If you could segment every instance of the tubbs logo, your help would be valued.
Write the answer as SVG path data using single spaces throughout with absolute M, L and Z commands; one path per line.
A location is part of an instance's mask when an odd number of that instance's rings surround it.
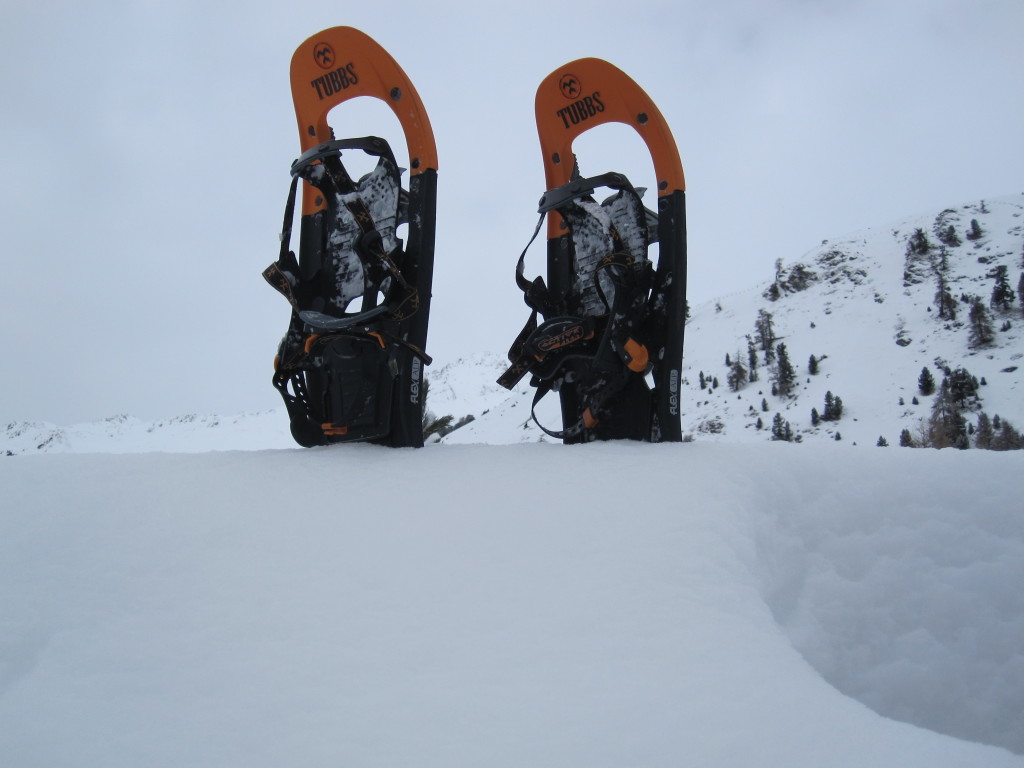
M 327 70 L 332 69 L 335 59 L 335 55 L 332 47 L 327 42 L 322 42 L 315 45 L 313 54 L 316 64 L 322 69 Z
M 359 78 L 354 71 L 354 63 L 349 63 L 311 81 L 310 86 L 316 89 L 319 99 L 322 100 L 359 82 Z
M 559 81 L 559 88 L 562 94 L 566 99 L 571 100 L 577 99 L 581 91 L 581 85 L 579 79 L 574 75 L 567 73 L 562 75 Z
M 605 110 L 605 106 L 600 97 L 600 92 L 596 91 L 590 95 L 579 99 L 569 105 L 557 111 L 557 115 L 562 119 L 565 129 L 591 118 L 597 114 Z

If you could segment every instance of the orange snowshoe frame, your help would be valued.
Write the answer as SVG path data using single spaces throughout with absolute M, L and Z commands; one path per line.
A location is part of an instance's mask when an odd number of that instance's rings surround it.
M 425 108 L 412 82 L 390 54 L 370 37 L 351 27 L 333 27 L 313 35 L 297 48 L 291 60 L 290 79 L 302 155 L 292 167 L 293 185 L 286 211 L 281 258 L 264 273 L 270 283 L 289 298 L 293 306 L 292 323 L 275 363 L 274 384 L 285 398 L 294 438 L 303 446 L 358 440 L 413 447 L 422 446 L 423 376 L 433 269 L 438 158 L 433 133 Z M 344 207 L 363 232 L 354 245 L 377 286 L 390 285 L 382 302 L 383 288 L 366 287 L 360 311 L 339 315 L 304 306 L 300 298 L 324 296 L 316 286 L 330 285 L 324 277 L 330 238 L 336 236 L 338 210 Z M 341 151 L 356 149 L 387 159 L 397 181 L 397 165 L 409 165 L 408 192 L 398 191 L 398 211 L 390 214 L 393 225 L 408 223 L 404 247 L 387 254 L 368 205 L 355 197 L 362 184 L 349 178 L 340 162 Z M 327 118 L 330 111 L 346 101 L 362 96 L 377 98 L 389 106 L 401 124 L 409 154 L 407 163 L 398 161 L 385 141 L 375 137 L 336 140 Z M 302 177 L 299 257 L 287 251 L 296 186 Z M 333 178 L 338 193 L 330 201 L 311 179 Z

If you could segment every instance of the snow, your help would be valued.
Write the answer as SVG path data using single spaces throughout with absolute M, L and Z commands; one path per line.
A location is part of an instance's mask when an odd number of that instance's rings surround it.
M 1024 766 L 1024 534 L 1017 453 L 896 448 L 901 428 L 914 431 L 931 410 L 928 396 L 912 404 L 921 367 L 964 366 L 984 381 L 972 417 L 984 410 L 1024 427 L 1019 316 L 1008 314 L 992 348 L 970 350 L 964 326 L 935 320 L 932 281 L 904 284 L 906 242 L 914 230 L 979 218 L 985 237 L 950 249 L 948 278 L 954 292 L 987 296 L 993 266 L 1021 269 L 1024 196 L 1017 195 L 920 215 L 823 243 L 799 260 L 820 279 L 773 302 L 763 296 L 771 280 L 694 308 L 686 333 L 683 427 L 695 441 L 670 445 L 617 443 L 565 446 L 551 442 L 530 420 L 532 391 L 525 380 L 511 393 L 494 383 L 508 363 L 499 352 L 437 363 L 429 369 L 429 411 L 472 421 L 421 450 L 355 445 L 296 450 L 283 409 L 226 416 L 191 414 L 151 422 L 121 414 L 93 424 L 8 423 L 0 449 L 0 752 L 2 764 L 26 768 L 62 766 L 461 766 L 807 766 Z M 727 391 L 724 356 L 741 352 L 760 309 L 768 311 L 800 374 L 793 398 L 772 397 L 769 368 L 738 392 Z M 844 399 L 844 420 L 814 427 L 809 416 L 828 390 Z M 803 444 L 775 443 L 753 423 L 783 413 Z M 558 426 L 557 397 L 547 397 L 538 409 L 542 423 Z M 817 377 L 805 372 L 811 353 L 822 360 Z M 792 262 L 781 267 L 780 286 L 799 270 Z M 700 390 L 700 372 L 722 384 Z
M 1024 701 L 1024 532 L 1015 453 L 857 449 L 846 443 L 818 447 L 698 442 L 672 445 L 432 445 L 417 451 L 354 445 L 309 450 L 7 456 L 0 459 L 5 508 L 0 518 L 0 751 L 9 765 L 210 766 L 693 765 L 828 766 L 1021 766 Z

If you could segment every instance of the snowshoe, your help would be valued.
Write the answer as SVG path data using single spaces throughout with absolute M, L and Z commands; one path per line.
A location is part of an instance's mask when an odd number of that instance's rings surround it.
M 544 162 L 547 190 L 540 201 L 538 225 L 517 264 L 516 279 L 532 314 L 508 353 L 511 366 L 497 382 L 510 390 L 529 372 L 535 391 L 532 414 L 536 422 L 536 404 L 553 389 L 559 393 L 562 421 L 560 430 L 538 424 L 543 431 L 570 444 L 598 439 L 633 439 L 654 442 L 682 440 L 679 395 L 686 304 L 686 241 L 684 176 L 675 142 L 663 117 L 648 95 L 623 72 L 603 60 L 591 58 L 572 61 L 543 79 L 536 96 L 536 118 Z M 622 173 L 611 172 L 592 177 L 581 177 L 572 142 L 587 130 L 608 122 L 624 123 L 636 130 L 648 146 L 657 176 L 657 212 L 648 210 L 641 201 L 642 189 L 634 187 Z M 541 276 L 530 282 L 524 275 L 525 255 L 547 220 L 547 282 Z M 600 188 L 612 193 L 600 203 L 595 197 Z M 650 258 L 649 248 L 657 242 L 657 259 Z
M 287 298 L 292 308 L 290 326 L 279 347 L 272 383 L 284 398 L 294 439 L 303 446 L 362 440 L 397 446 L 422 446 L 422 367 L 431 361 L 425 352 L 432 280 L 438 158 L 430 123 L 414 86 L 392 57 L 372 39 L 354 28 L 335 27 L 314 35 L 297 48 L 291 62 L 291 86 L 300 136 L 301 156 L 293 163 L 278 260 L 262 273 L 269 283 Z M 326 117 L 332 108 L 359 95 L 382 99 L 398 117 L 408 146 L 410 174 L 408 191 L 401 188 L 401 169 L 388 142 L 375 136 L 336 140 Z M 348 152 L 364 153 L 376 167 L 359 179 L 349 176 L 341 157 Z M 297 189 L 302 184 L 298 257 L 289 249 Z M 405 243 L 395 233 L 400 224 L 408 224 Z

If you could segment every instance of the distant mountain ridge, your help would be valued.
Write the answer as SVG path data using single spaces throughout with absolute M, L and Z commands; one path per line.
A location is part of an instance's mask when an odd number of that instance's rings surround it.
M 765 250 L 766 280 L 694 308 L 687 324 L 684 355 L 683 426 L 688 439 L 753 442 L 773 440 L 773 428 L 785 425 L 783 435 L 800 442 L 838 440 L 860 445 L 898 445 L 904 431 L 918 441 L 926 434 L 938 394 L 922 395 L 917 382 L 925 368 L 934 378 L 939 394 L 946 371 L 962 371 L 978 382 L 976 392 L 960 405 L 968 429 L 975 429 L 981 414 L 1024 429 L 1024 305 L 1019 294 L 1024 267 L 1024 193 L 950 207 L 826 241 L 797 260 L 786 262 Z M 270 411 L 225 417 L 190 415 L 150 423 L 122 415 L 91 424 L 62 427 L 44 423 L 15 423 L 5 426 L 0 453 L 173 451 L 186 452 L 294 447 L 283 411 Z M 500 352 L 471 355 L 429 369 L 428 411 L 469 422 L 441 438 L 440 442 L 501 444 L 549 440 L 530 418 L 532 391 L 525 381 L 511 394 L 494 383 L 507 363 Z M 977 344 L 971 310 L 981 303 L 991 325 L 991 340 Z M 788 394 L 778 393 L 780 343 L 793 370 Z M 542 423 L 559 426 L 556 396 L 549 396 L 537 411 Z M 993 293 L 1000 271 L 1014 296 L 1004 307 L 993 306 Z M 824 419 L 829 400 L 842 403 L 838 420 Z M 770 324 L 770 355 L 759 335 L 766 315 Z M 694 253 L 692 259 L 713 257 Z

